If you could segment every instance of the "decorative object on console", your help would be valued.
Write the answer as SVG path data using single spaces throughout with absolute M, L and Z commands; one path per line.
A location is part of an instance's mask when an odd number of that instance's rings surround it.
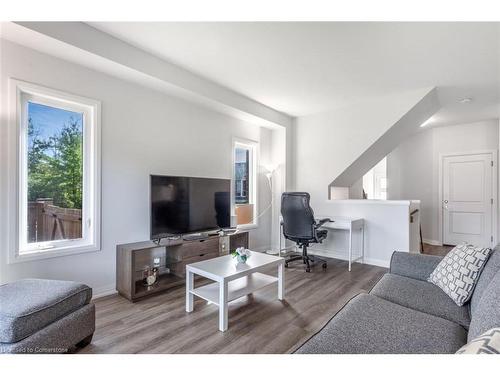
M 153 286 L 158 280 L 158 268 L 156 267 L 150 268 L 152 267 L 147 266 L 144 271 L 143 276 L 143 284 L 146 286 Z
M 491 251 L 491 248 L 484 248 L 465 243 L 462 243 L 451 250 L 436 267 L 434 271 L 429 275 L 428 281 L 434 284 L 443 290 L 458 306 L 462 306 L 471 298 L 475 285 Z
M 233 258 L 236 258 L 239 264 L 240 263 L 246 263 L 246 262 L 251 255 L 251 254 L 250 250 L 243 247 L 238 247 L 232 254 Z

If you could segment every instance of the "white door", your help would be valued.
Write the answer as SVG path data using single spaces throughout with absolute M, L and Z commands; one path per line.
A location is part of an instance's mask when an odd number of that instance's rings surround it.
M 469 243 L 481 246 L 492 246 L 493 224 L 493 158 L 491 152 L 481 154 L 449 156 L 443 156 L 443 185 L 442 200 L 443 218 L 443 244 L 455 245 L 465 241 Z

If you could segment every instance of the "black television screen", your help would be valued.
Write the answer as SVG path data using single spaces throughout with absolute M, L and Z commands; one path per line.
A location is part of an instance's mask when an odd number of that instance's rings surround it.
M 226 179 L 168 176 L 150 175 L 151 224 L 151 240 L 174 234 L 192 233 L 230 227 L 230 180 Z

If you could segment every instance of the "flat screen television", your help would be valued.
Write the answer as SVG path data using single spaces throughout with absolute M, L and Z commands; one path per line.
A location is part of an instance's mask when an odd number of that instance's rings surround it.
M 230 179 L 187 177 L 151 175 L 150 180 L 150 201 L 151 213 L 150 232 L 151 240 L 175 235 L 201 232 L 230 227 L 231 216 L 230 201 Z

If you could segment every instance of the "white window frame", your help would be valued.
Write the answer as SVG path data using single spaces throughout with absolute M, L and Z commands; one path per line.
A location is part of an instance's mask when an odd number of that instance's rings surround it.
M 101 150 L 101 128 L 100 124 L 101 108 L 101 103 L 95 100 L 70 94 L 19 80 L 9 79 L 11 115 L 15 119 L 9 123 L 16 125 L 15 183 L 15 194 L 9 195 L 15 198 L 15 213 L 10 217 L 15 217 L 15 234 L 10 242 L 9 263 L 13 263 L 87 252 L 99 251 L 101 247 L 101 172 L 100 168 Z M 27 129 L 28 101 L 76 112 L 83 113 L 83 163 L 82 218 L 82 238 L 31 243 L 27 243 L 27 218 L 28 210 L 27 187 Z
M 238 229 L 252 229 L 258 227 L 258 176 L 259 154 L 259 143 L 252 140 L 234 137 L 232 144 L 232 163 L 231 167 L 232 171 L 231 191 L 232 201 L 232 215 L 235 216 L 235 210 L 236 206 L 235 197 L 235 172 L 236 152 L 236 148 L 241 148 L 249 150 L 250 157 L 249 158 L 250 165 L 249 166 L 249 204 L 253 204 L 254 209 L 253 212 L 253 223 L 236 225 Z

